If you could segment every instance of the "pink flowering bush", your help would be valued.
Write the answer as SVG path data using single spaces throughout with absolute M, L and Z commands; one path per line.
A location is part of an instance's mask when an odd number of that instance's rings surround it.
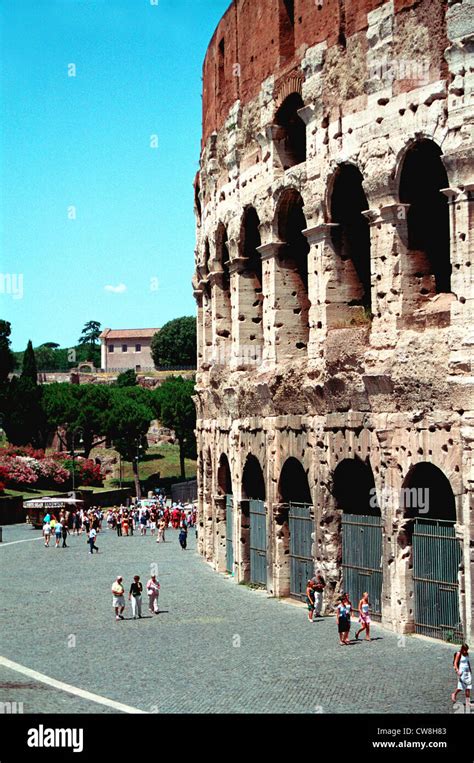
M 56 488 L 60 486 L 69 487 L 72 483 L 72 475 L 73 461 L 67 453 L 53 453 L 46 456 L 43 450 L 36 450 L 30 447 L 17 447 L 10 446 L 0 449 L 0 484 L 12 488 L 22 488 L 34 485 L 38 488 Z M 75 474 L 75 484 L 87 486 L 103 486 L 103 477 L 100 466 L 95 464 L 93 460 L 80 457 L 76 457 L 74 466 Z
M 28 460 L 21 457 L 9 456 L 1 456 L 0 466 L 2 467 L 6 477 L 6 483 L 8 487 L 27 486 L 35 485 L 38 480 L 38 475 L 28 462 Z

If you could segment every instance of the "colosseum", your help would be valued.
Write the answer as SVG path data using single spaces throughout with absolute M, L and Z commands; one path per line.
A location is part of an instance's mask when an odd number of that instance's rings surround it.
M 474 472 L 473 327 L 472 222 L 473 218 L 472 115 L 474 14 L 471 0 L 234 0 L 221 20 L 208 47 L 203 67 L 203 129 L 199 172 L 194 183 L 197 238 L 194 292 L 198 309 L 197 437 L 198 441 L 199 551 L 217 572 L 266 589 L 270 596 L 304 598 L 307 580 L 319 569 L 326 579 L 325 610 L 329 615 L 340 592 L 347 590 L 354 605 L 368 590 L 374 618 L 399 633 L 417 633 L 448 640 L 472 637 L 474 530 L 470 500 Z

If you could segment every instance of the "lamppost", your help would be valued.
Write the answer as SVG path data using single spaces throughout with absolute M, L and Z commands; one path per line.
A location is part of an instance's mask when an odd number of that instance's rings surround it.
M 139 472 L 139 461 L 141 453 L 143 450 L 143 446 L 139 440 L 137 440 L 137 454 L 135 458 L 136 464 L 137 486 L 136 484 L 137 500 L 140 500 L 141 496 L 141 492 Z
M 79 445 L 83 445 L 83 439 L 82 435 L 83 431 L 80 427 L 78 427 L 72 431 L 72 449 L 71 453 L 72 457 L 72 491 L 73 499 L 77 498 L 76 497 L 75 488 L 75 436 L 78 431 L 81 435 L 79 442 Z

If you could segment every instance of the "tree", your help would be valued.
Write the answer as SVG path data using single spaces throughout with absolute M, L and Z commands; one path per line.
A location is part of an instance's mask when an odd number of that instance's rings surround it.
M 11 342 L 9 338 L 11 333 L 11 323 L 0 319 L 0 384 L 7 382 L 9 374 L 15 369 L 15 359 L 10 347 Z
M 151 343 L 151 350 L 153 359 L 155 366 L 163 366 L 168 367 L 175 366 L 179 367 L 190 366 L 195 367 L 197 354 L 196 321 L 195 317 L 181 317 L 168 322 L 153 336 Z
M 62 441 L 68 450 L 77 449 L 78 442 L 82 439 L 81 448 L 85 457 L 89 457 L 91 449 L 105 442 L 107 436 L 109 421 L 109 412 L 111 401 L 111 388 L 104 385 L 94 384 L 77 385 L 73 384 L 58 383 L 44 386 L 44 408 L 48 431 L 54 431 L 64 427 L 66 434 L 66 442 Z
M 114 446 L 124 460 L 132 463 L 137 498 L 141 497 L 138 466 L 140 451 L 144 453 L 148 446 L 146 435 L 154 415 L 152 406 L 146 403 L 146 399 L 151 400 L 151 393 L 139 388 L 123 388 L 116 387 L 111 389 L 111 404 L 109 410 L 108 432 L 113 441 Z M 146 394 L 136 395 L 134 391 Z
M 29 341 L 23 357 L 23 363 L 20 378 L 13 377 L 8 387 L 6 398 L 4 428 L 10 442 L 16 445 L 25 445 L 30 444 L 36 447 L 44 447 L 47 427 L 46 419 L 42 404 L 43 389 L 37 382 L 37 373 L 36 360 L 31 341 Z
M 135 371 L 132 369 L 128 369 L 128 370 L 119 374 L 116 381 L 116 387 L 132 387 L 137 385 L 137 377 Z
M 31 340 L 29 340 L 23 358 L 21 377 L 21 379 L 28 379 L 37 384 L 37 373 L 38 375 L 35 353 L 32 344 Z
M 157 417 L 164 426 L 174 430 L 178 441 L 180 453 L 180 466 L 181 478 L 185 480 L 185 457 L 193 452 L 195 448 L 195 441 L 196 411 L 192 397 L 194 393 L 194 380 L 180 377 L 168 377 L 164 383 L 153 392 L 153 402 Z
M 90 321 L 85 324 L 78 342 L 78 344 L 86 349 L 87 353 L 85 359 L 81 358 L 79 362 L 83 360 L 94 363 L 96 366 L 100 365 L 100 354 L 98 344 L 101 331 L 101 324 L 96 321 Z M 99 359 L 97 363 L 97 358 Z

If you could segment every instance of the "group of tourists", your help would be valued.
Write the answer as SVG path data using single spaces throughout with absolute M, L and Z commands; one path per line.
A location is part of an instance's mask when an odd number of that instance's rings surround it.
M 308 611 L 308 618 L 310 622 L 314 622 L 321 617 L 321 613 L 323 601 L 323 592 L 326 584 L 322 574 L 318 571 L 314 577 L 307 581 L 306 595 L 306 599 Z M 339 639 L 340 645 L 349 645 L 349 637 L 351 625 L 351 618 L 353 609 L 352 604 L 347 593 L 343 593 L 337 600 L 336 613 L 336 621 L 338 629 Z M 369 596 L 368 592 L 364 592 L 358 606 L 359 622 L 361 626 L 354 636 L 357 641 L 361 633 L 365 632 L 365 640 L 370 642 L 370 625 L 371 621 L 369 613 L 370 609 Z
M 179 542 L 182 549 L 186 551 L 188 529 L 196 526 L 197 513 L 195 508 L 187 508 L 181 503 L 174 503 L 171 507 L 167 507 L 163 497 L 151 503 L 138 503 L 130 507 L 116 506 L 109 509 L 106 518 L 108 528 L 116 531 L 118 537 L 133 535 L 135 531 L 144 536 L 150 531 L 151 536 L 156 536 L 156 543 L 165 542 L 165 530 L 170 526 L 179 530 Z M 100 551 L 96 543 L 97 535 L 101 532 L 104 514 L 100 507 L 93 506 L 88 509 L 79 509 L 72 511 L 60 510 L 57 516 L 48 512 L 44 517 L 42 530 L 45 546 L 49 548 L 52 536 L 55 540 L 55 548 L 59 547 L 62 539 L 62 548 L 69 548 L 66 542 L 68 535 L 86 535 L 90 554 Z
M 189 527 L 194 527 L 196 523 L 196 508 L 187 509 L 181 504 L 173 504 L 170 509 L 161 502 L 150 505 L 140 503 L 136 506 L 128 507 L 123 506 L 111 508 L 107 514 L 107 524 L 110 529 L 115 529 L 119 537 L 132 535 L 136 532 L 145 537 L 149 529 L 151 537 L 156 535 L 156 543 L 165 542 L 165 532 L 170 525 L 175 529 L 186 530 L 180 534 L 180 542 L 185 539 Z
M 113 596 L 112 605 L 115 611 L 115 617 L 116 621 L 125 619 L 123 614 L 126 605 L 125 598 L 125 589 L 123 581 L 123 577 L 119 575 L 114 582 L 111 589 Z M 135 575 L 129 589 L 128 599 L 131 604 L 133 619 L 142 618 L 142 597 L 143 587 L 139 575 Z M 158 602 L 160 590 L 160 584 L 157 579 L 155 574 L 152 574 L 146 585 L 146 590 L 148 597 L 148 608 L 151 614 L 159 614 L 159 609 Z

